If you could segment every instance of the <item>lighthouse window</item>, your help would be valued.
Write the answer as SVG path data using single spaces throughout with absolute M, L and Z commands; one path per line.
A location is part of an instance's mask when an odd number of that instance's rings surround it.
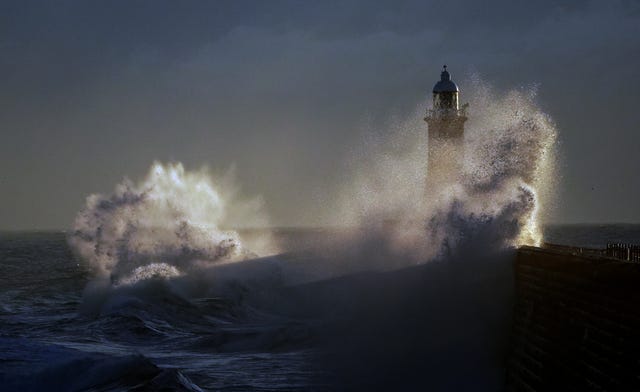
M 444 109 L 448 109 L 452 107 L 453 95 L 452 93 L 448 92 L 444 92 L 438 95 L 440 95 L 440 107 Z

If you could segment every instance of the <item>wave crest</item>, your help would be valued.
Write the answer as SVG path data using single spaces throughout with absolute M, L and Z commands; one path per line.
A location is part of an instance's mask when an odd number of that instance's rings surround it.
M 214 185 L 206 170 L 187 172 L 180 163 L 164 165 L 155 161 L 144 180 L 137 184 L 127 179 L 117 185 L 114 192 L 109 195 L 95 194 L 88 197 L 85 206 L 76 217 L 69 240 L 72 249 L 92 266 L 99 277 L 123 277 L 126 281 L 140 279 L 157 275 L 161 269 L 174 275 L 189 268 L 195 262 L 216 262 L 240 259 L 250 254 L 235 231 L 221 229 L 220 225 L 231 221 L 228 212 L 247 208 L 259 216 L 260 201 L 243 202 L 237 198 L 237 191 L 225 195 Z

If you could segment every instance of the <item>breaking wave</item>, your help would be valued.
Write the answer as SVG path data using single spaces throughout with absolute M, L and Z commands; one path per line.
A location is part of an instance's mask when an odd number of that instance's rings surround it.
M 365 243 L 384 244 L 383 260 L 390 260 L 388 252 L 408 256 L 412 263 L 421 263 L 435 258 L 446 257 L 472 250 L 492 251 L 522 245 L 539 245 L 542 241 L 539 220 L 552 199 L 553 155 L 556 137 L 556 130 L 552 120 L 535 103 L 535 89 L 514 90 L 501 95 L 477 77 L 473 77 L 463 97 L 471 103 L 464 135 L 464 153 L 459 172 L 445 183 L 427 185 L 426 178 L 428 174 L 427 159 L 428 144 L 423 103 L 408 120 L 397 121 L 384 132 L 374 132 L 386 136 L 369 144 L 354 158 L 355 176 L 344 189 L 337 210 L 342 224 L 364 226 L 363 236 Z M 382 260 L 377 267 L 386 268 Z
M 228 179 L 220 180 L 221 186 L 217 188 L 206 170 L 187 172 L 180 163 L 165 165 L 155 162 L 144 180 L 136 184 L 126 178 L 110 195 L 95 194 L 88 197 L 85 206 L 76 217 L 69 240 L 72 249 L 91 266 L 97 277 L 109 277 L 114 284 L 131 284 L 141 280 L 157 277 L 175 278 L 193 267 L 243 259 L 255 255 L 255 250 L 264 250 L 270 241 L 268 232 L 263 235 L 256 249 L 248 249 L 236 231 L 222 229 L 223 225 L 231 225 L 238 216 L 250 215 L 253 223 L 264 224 L 266 220 L 260 199 L 245 200 L 239 197 L 237 190 Z

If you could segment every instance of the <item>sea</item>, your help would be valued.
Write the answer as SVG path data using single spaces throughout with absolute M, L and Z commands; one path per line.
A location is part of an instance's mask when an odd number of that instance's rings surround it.
M 208 391 L 442 390 L 500 391 L 504 375 L 503 358 L 508 345 L 513 288 L 511 265 L 513 250 L 473 257 L 467 262 L 434 262 L 381 271 L 355 269 L 333 275 L 327 266 L 341 262 L 340 257 L 350 257 L 317 247 L 312 253 L 307 249 L 341 233 L 331 229 L 275 229 L 284 251 L 275 255 L 219 266 L 209 278 L 148 279 L 138 284 L 99 290 L 88 265 L 71 252 L 65 232 L 0 232 L 0 391 L 151 391 L 155 390 Z M 598 248 L 610 242 L 639 243 L 640 225 L 551 225 L 544 228 L 544 242 Z M 308 269 L 317 269 L 313 275 L 305 274 Z M 206 285 L 207 290 L 192 287 Z

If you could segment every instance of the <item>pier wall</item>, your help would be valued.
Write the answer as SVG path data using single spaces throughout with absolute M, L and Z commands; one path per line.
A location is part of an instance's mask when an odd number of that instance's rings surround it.
M 553 390 L 586 391 L 590 390 L 607 391 L 625 391 L 640 390 L 640 264 L 564 250 L 524 247 L 518 250 L 515 266 L 516 297 L 509 355 L 507 359 L 506 389 L 510 391 L 544 391 Z

